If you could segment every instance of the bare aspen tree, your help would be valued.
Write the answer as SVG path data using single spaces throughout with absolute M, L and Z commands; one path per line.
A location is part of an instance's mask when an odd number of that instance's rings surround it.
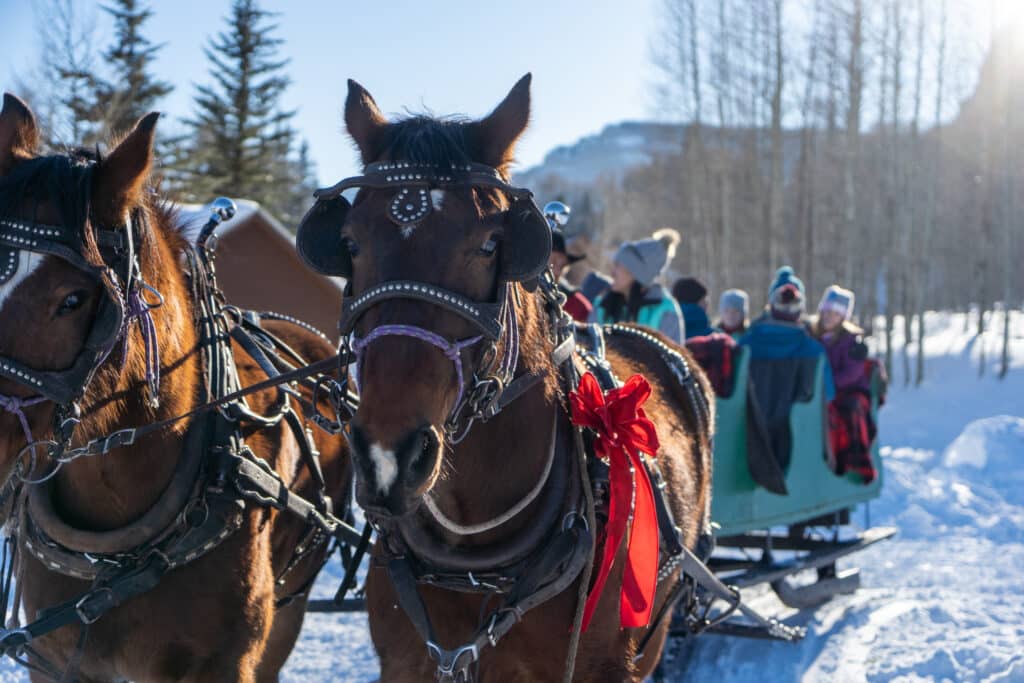
M 924 341 L 926 332 L 925 321 L 925 297 L 931 274 L 931 253 L 932 237 L 936 220 L 935 204 L 938 198 L 943 165 L 944 143 L 942 121 L 945 74 L 947 28 L 947 0 L 941 0 L 936 62 L 936 90 L 934 116 L 935 141 L 932 167 L 933 171 L 932 176 L 928 183 L 926 207 L 921 239 L 922 266 L 918 274 L 919 281 L 915 304 L 918 320 L 918 341 L 915 384 L 919 386 L 923 382 L 925 374 L 925 364 Z
M 734 90 L 729 47 L 732 42 L 729 20 L 729 11 L 730 2 L 726 0 L 718 0 L 718 4 L 716 77 L 715 82 L 718 116 L 720 155 L 726 147 L 726 132 L 732 122 L 732 105 L 734 97 Z M 717 272 L 712 272 L 709 281 L 712 290 L 719 291 L 728 287 L 731 281 L 732 225 L 732 212 L 730 208 L 732 197 L 730 168 L 727 159 L 720 159 L 715 169 L 718 204 L 719 227 L 717 245 L 711 234 L 708 241 L 717 247 Z
M 853 0 L 846 23 L 848 36 L 848 55 L 846 67 L 847 108 L 845 118 L 845 138 L 842 158 L 843 196 L 844 202 L 843 213 L 845 238 L 850 247 L 844 250 L 843 259 L 842 278 L 845 283 L 852 283 L 854 279 L 854 236 L 857 230 L 857 193 L 856 174 L 861 142 L 861 112 L 864 82 L 864 63 L 863 52 L 864 30 L 864 15 L 863 0 Z
M 798 187 L 796 224 L 799 228 L 799 252 L 796 264 L 809 289 L 813 290 L 814 277 L 813 236 L 815 226 L 814 203 L 815 174 L 813 169 L 816 145 L 816 129 L 814 108 L 817 82 L 817 66 L 820 44 L 821 0 L 815 0 L 813 7 L 813 16 L 808 41 L 808 53 L 804 76 L 804 91 L 800 109 L 802 126 L 800 138 L 801 142 L 798 169 L 799 182 Z
M 703 104 L 701 71 L 700 30 L 698 0 L 686 0 L 686 9 L 688 24 L 690 82 L 693 106 L 693 121 L 687 145 L 687 153 L 683 156 L 690 158 L 687 190 L 689 195 L 690 221 L 688 233 L 690 240 L 689 259 L 691 272 L 698 263 L 708 263 L 711 259 L 704 257 L 710 251 L 706 245 L 707 230 L 704 205 L 707 167 L 703 131 Z
M 880 148 L 876 163 L 881 167 L 877 175 L 879 183 L 876 200 L 876 217 L 875 226 L 882 226 L 887 234 L 879 243 L 882 249 L 880 276 L 877 283 L 883 288 L 879 298 L 885 297 L 879 308 L 884 318 L 884 332 L 885 348 L 884 363 L 889 376 L 892 377 L 892 321 L 891 262 L 888 244 L 891 238 L 892 224 L 889 200 L 892 177 L 893 160 L 891 151 L 895 144 L 897 132 L 889 128 L 888 113 L 891 63 L 896 61 L 892 57 L 891 38 L 892 29 L 893 1 L 889 0 L 883 7 L 883 29 L 881 41 L 881 63 L 879 71 L 878 117 L 879 143 Z
M 1017 124 L 1020 107 L 1024 102 L 1018 91 L 1006 84 L 1000 101 L 1002 108 L 1001 116 L 1002 140 L 1001 149 L 1003 185 L 1002 195 L 1004 200 L 1002 220 L 1002 301 L 1003 323 L 999 378 L 1004 379 L 1010 370 L 1010 353 L 1011 319 L 1014 306 L 1012 292 L 1012 276 L 1014 265 L 1014 227 L 1019 224 L 1019 204 L 1018 191 L 1020 187 L 1018 167 L 1015 156 L 1010 153 L 1014 140 L 1020 140 L 1021 127 Z M 1011 46 L 1004 36 L 999 47 L 1007 53 L 1003 63 L 1004 67 L 1012 59 Z
M 783 98 L 784 81 L 783 20 L 784 0 L 772 0 L 772 78 L 770 96 L 771 127 L 770 132 L 770 177 L 767 209 L 768 227 L 768 239 L 767 252 L 769 272 L 780 265 L 784 258 L 788 260 L 788 255 L 780 250 L 783 216 Z
M 901 289 L 901 309 L 903 313 L 904 342 L 902 350 L 904 385 L 910 385 L 913 379 L 909 350 L 913 341 L 913 324 L 916 310 L 911 301 L 916 300 L 916 290 L 920 285 L 918 259 L 911 251 L 916 236 L 918 224 L 923 211 L 922 198 L 914 169 L 920 168 L 922 159 L 920 129 L 924 56 L 925 17 L 923 0 L 917 0 L 917 27 L 912 116 L 910 126 L 909 164 L 905 162 L 902 184 L 906 191 L 903 196 L 904 210 L 904 224 L 900 235 Z
M 990 244 L 994 242 L 996 202 L 995 161 L 996 152 L 993 142 L 991 129 L 986 124 L 981 131 L 982 205 L 979 236 L 984 243 Z M 977 298 L 978 314 L 976 340 L 979 350 L 978 376 L 983 377 L 986 369 L 987 353 L 985 338 L 986 308 L 989 302 L 989 290 L 988 286 L 989 268 L 988 250 L 982 249 L 976 252 L 973 284 L 977 287 Z M 1005 75 L 998 67 L 995 75 L 997 81 L 995 89 L 982 94 L 983 98 L 981 105 L 987 121 L 993 121 L 997 114 L 997 99 L 999 91 L 1005 87 L 1000 83 Z M 996 40 L 995 3 L 990 3 L 990 28 L 989 59 L 994 60 L 998 66 L 999 59 L 995 52 L 998 48 Z

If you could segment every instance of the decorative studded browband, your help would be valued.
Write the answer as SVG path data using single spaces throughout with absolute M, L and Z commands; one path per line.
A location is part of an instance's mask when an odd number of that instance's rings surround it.
M 344 179 L 333 186 L 315 191 L 315 197 L 319 200 L 328 200 L 351 188 L 379 189 L 398 188 L 388 207 L 388 217 L 399 226 L 414 224 L 423 220 L 432 210 L 429 189 L 442 189 L 452 186 L 477 187 L 489 187 L 500 189 L 513 202 L 523 198 L 532 198 L 532 192 L 523 188 L 516 188 L 507 183 L 494 168 L 481 164 L 471 163 L 448 167 L 402 161 L 371 163 L 365 167 L 363 175 Z

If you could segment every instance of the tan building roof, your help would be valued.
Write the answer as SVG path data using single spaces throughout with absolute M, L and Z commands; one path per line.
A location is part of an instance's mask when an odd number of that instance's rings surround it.
M 309 270 L 298 258 L 294 245 L 294 235 L 254 201 L 235 199 L 238 209 L 234 218 L 221 225 L 216 232 L 218 239 L 215 264 L 218 281 L 229 303 L 245 309 L 282 313 L 302 320 L 318 328 L 333 340 L 337 340 L 337 322 L 340 314 L 344 279 L 321 276 Z M 209 208 L 203 205 L 188 204 L 178 206 L 189 233 L 197 234 L 210 216 Z

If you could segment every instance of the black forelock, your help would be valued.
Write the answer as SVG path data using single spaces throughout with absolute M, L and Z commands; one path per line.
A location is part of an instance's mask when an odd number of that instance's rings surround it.
M 34 212 L 40 203 L 49 202 L 58 210 L 63 225 L 67 227 L 84 228 L 89 214 L 93 173 L 96 165 L 100 160 L 98 152 L 82 149 L 74 149 L 67 153 L 35 158 L 21 162 L 8 174 L 0 179 L 0 215 L 14 215 L 23 209 L 27 202 Z
M 391 123 L 387 126 L 383 159 L 407 161 L 412 163 L 445 166 L 466 164 L 473 161 L 469 141 L 466 134 L 467 125 L 471 121 L 463 117 L 452 117 L 438 118 L 425 115 L 414 115 Z

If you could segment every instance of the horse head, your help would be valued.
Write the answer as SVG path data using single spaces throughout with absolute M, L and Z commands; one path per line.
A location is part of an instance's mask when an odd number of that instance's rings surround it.
M 18 453 L 25 454 L 28 440 L 60 440 L 61 423 L 77 419 L 79 410 L 91 415 L 78 437 L 108 428 L 115 415 L 97 415 L 99 408 L 126 399 L 134 388 L 142 388 L 147 363 L 143 344 L 123 343 L 133 315 L 155 303 L 156 291 L 167 287 L 164 273 L 179 269 L 173 250 L 158 234 L 171 216 L 157 211 L 145 188 L 153 158 L 153 143 L 158 113 L 149 114 L 105 156 L 84 150 L 46 156 L 38 156 L 39 133 L 33 113 L 21 100 L 7 94 L 0 115 L 0 452 L 3 458 L 0 475 L 9 476 Z M 141 309 L 133 312 L 131 296 L 142 296 Z M 136 405 L 121 404 L 112 411 L 123 415 Z
M 491 114 L 479 120 L 417 116 L 388 122 L 367 90 L 350 80 L 344 120 L 365 165 L 364 174 L 318 192 L 318 201 L 299 227 L 298 249 L 308 263 L 320 272 L 347 277 L 349 286 L 340 326 L 358 356 L 356 376 L 362 398 L 350 433 L 357 470 L 357 498 L 363 507 L 376 516 L 397 517 L 415 510 L 442 472 L 443 456 L 464 417 L 495 396 L 514 373 L 520 353 L 521 292 L 547 267 L 551 233 L 528 193 L 508 185 L 508 169 L 516 142 L 527 126 L 530 108 L 529 75 L 521 79 Z M 359 188 L 351 205 L 341 191 Z

